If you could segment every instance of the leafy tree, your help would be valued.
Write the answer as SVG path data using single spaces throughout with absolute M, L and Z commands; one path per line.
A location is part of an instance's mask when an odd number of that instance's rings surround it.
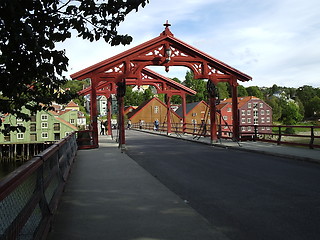
M 310 107 L 309 105 L 309 109 L 313 112 L 313 116 L 318 117 L 320 117 L 320 97 L 316 96 L 312 98 L 309 103 Z
M 11 113 L 20 118 L 28 119 L 28 116 L 21 113 L 22 106 L 34 112 L 50 105 L 52 101 L 64 103 L 70 100 L 71 93 L 59 91 L 65 80 L 62 73 L 67 70 L 68 59 L 64 51 L 55 50 L 56 43 L 62 42 L 71 37 L 71 32 L 75 32 L 78 36 L 91 41 L 103 39 L 112 45 L 129 44 L 132 40 L 131 36 L 118 34 L 117 29 L 119 23 L 123 21 L 126 15 L 140 6 L 144 7 L 149 0 L 113 1 L 73 0 L 62 1 L 56 0 L 0 0 L 0 86 L 1 92 L 0 103 L 2 113 Z
M 186 80 L 182 83 L 186 86 L 196 91 L 197 93 L 196 95 L 192 96 L 188 95 L 187 98 L 186 97 L 188 103 L 201 101 L 202 100 L 207 101 L 208 99 L 207 91 L 206 87 L 207 83 L 204 80 L 200 79 L 194 79 L 194 75 L 192 71 L 188 71 L 186 74 L 185 79 Z
M 238 97 L 243 97 L 248 96 L 248 93 L 245 87 L 241 85 L 238 85 L 237 89 L 238 95 Z
M 229 84 L 225 82 L 219 82 L 217 85 L 219 95 L 219 99 L 226 99 L 230 97 L 230 94 L 228 90 L 228 86 Z
M 247 88 L 246 89 L 249 97 L 250 96 L 254 96 L 261 99 L 264 99 L 263 95 L 260 89 L 258 88 L 260 87 L 255 86 L 251 86 Z
M 299 113 L 299 109 L 298 105 L 294 102 L 292 101 L 288 101 L 286 105 L 284 105 L 282 112 L 282 122 L 287 125 L 293 125 L 302 120 L 303 118 L 303 116 Z
M 296 92 L 296 96 L 300 99 L 305 109 L 305 116 L 306 118 L 313 117 L 313 112 L 312 107 L 310 103 L 311 99 L 315 97 L 317 93 L 317 91 L 311 86 L 305 85 L 303 86 L 298 88 Z
M 273 121 L 277 121 L 281 118 L 282 114 L 282 108 L 280 104 L 280 100 L 274 96 L 266 100 L 266 102 L 272 109 L 273 116 L 272 117 Z

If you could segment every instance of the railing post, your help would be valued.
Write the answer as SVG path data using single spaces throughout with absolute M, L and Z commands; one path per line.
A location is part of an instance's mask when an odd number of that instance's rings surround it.
M 313 147 L 314 141 L 314 126 L 311 126 L 311 137 L 309 145 L 309 148 L 311 149 L 315 148 Z
M 281 141 L 281 126 L 278 126 L 278 136 L 277 145 L 280 145 Z

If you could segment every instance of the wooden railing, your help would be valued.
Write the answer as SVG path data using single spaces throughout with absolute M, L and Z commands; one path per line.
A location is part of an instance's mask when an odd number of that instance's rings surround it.
M 306 146 L 310 148 L 320 148 L 320 126 L 297 126 L 275 125 L 240 125 L 240 141 L 256 141 L 273 142 L 279 144 L 277 145 L 284 144 L 302 146 Z M 192 124 L 188 123 L 184 125 L 181 123 L 176 124 L 172 123 L 171 126 L 171 132 L 174 133 L 185 134 L 189 134 L 208 137 L 210 136 L 210 124 L 206 124 L 205 127 L 201 124 Z M 217 135 L 219 139 L 232 139 L 233 135 L 232 126 L 226 125 L 217 125 Z M 138 123 L 132 125 L 133 128 L 139 129 L 140 127 L 143 129 L 155 131 L 154 123 L 143 123 L 141 127 Z M 163 132 L 167 132 L 167 125 L 168 124 L 164 123 L 159 125 L 158 131 Z

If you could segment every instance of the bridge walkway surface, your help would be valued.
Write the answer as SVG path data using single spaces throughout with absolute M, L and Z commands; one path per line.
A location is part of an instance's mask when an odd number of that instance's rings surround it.
M 200 215 L 181 199 L 141 167 L 118 148 L 118 144 L 108 136 L 100 136 L 100 147 L 97 149 L 78 151 L 78 155 L 54 220 L 52 229 L 48 236 L 48 240 L 63 239 L 101 239 L 134 240 L 190 240 L 199 239 L 204 240 L 208 239 L 212 240 L 229 239 L 218 230 L 214 228 Z M 258 152 L 301 160 L 320 162 L 320 150 L 294 147 L 261 142 L 233 142 L 229 140 L 224 140 L 213 144 L 214 146 L 235 149 L 252 152 Z M 179 138 L 190 141 L 196 141 L 203 144 L 210 144 L 209 138 L 202 138 L 196 139 L 191 135 L 184 135 L 170 134 L 169 137 Z M 157 134 L 167 134 L 153 131 L 145 131 Z
M 200 215 L 181 199 L 162 184 L 119 149 L 117 143 L 106 136 L 101 136 L 100 141 L 100 147 L 96 149 L 79 151 L 70 176 L 56 213 L 51 231 L 48 236 L 48 240 L 77 239 L 105 239 L 128 240 L 192 240 L 196 239 L 207 240 L 222 240 L 228 238 L 215 229 Z

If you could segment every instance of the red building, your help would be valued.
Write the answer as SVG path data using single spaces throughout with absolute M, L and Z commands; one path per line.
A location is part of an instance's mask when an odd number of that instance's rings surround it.
M 272 108 L 266 103 L 262 100 L 256 97 L 252 96 L 246 97 L 238 97 L 238 101 L 239 121 L 240 131 L 242 135 L 254 133 L 254 126 L 258 126 L 257 130 L 261 133 L 261 132 L 265 133 L 272 132 L 270 125 L 272 125 Z M 217 107 L 218 112 L 221 113 L 220 118 L 221 120 L 223 136 L 228 135 L 228 132 L 232 132 L 232 121 L 233 123 L 232 114 L 232 100 L 231 98 L 221 102 Z

